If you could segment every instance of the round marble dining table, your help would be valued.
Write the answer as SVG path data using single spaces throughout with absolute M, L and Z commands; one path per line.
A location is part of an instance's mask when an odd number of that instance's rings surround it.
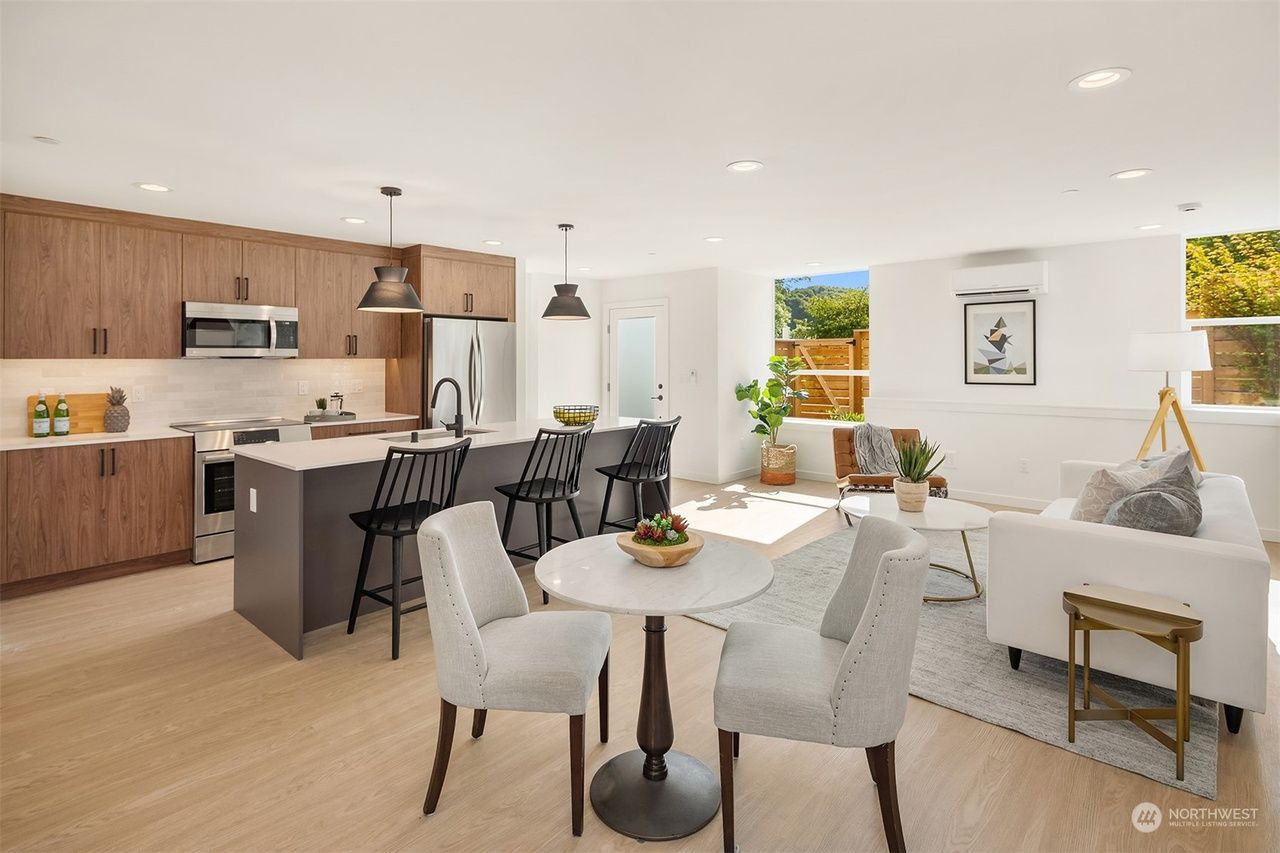
M 642 840 L 669 840 L 690 835 L 705 826 L 717 813 L 720 803 L 719 781 L 711 769 L 690 755 L 673 750 L 674 733 L 667 679 L 665 645 L 666 617 L 721 610 L 751 600 L 769 589 L 775 575 L 770 561 L 751 548 L 724 540 L 707 539 L 701 552 L 688 564 L 673 568 L 652 568 L 641 565 L 619 549 L 614 533 L 578 539 L 556 547 L 537 560 L 534 576 L 542 589 L 565 602 L 600 611 L 645 616 L 645 655 L 637 731 L 638 749 L 622 753 L 607 761 L 593 777 L 590 793 L 593 809 L 604 823 L 620 833 Z

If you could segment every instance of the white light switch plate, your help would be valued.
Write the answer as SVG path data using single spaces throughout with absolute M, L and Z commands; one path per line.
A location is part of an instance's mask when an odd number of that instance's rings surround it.
M 253 513 L 257 513 L 257 497 L 256 488 L 249 488 L 249 511 Z
M 297 394 L 300 396 L 304 396 L 308 394 L 308 382 L 304 380 L 299 380 L 297 383 Z

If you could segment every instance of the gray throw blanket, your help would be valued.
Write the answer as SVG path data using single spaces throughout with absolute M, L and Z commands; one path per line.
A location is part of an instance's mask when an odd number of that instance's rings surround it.
M 854 444 L 859 470 L 865 474 L 895 474 L 898 454 L 890 429 L 869 423 L 855 424 Z

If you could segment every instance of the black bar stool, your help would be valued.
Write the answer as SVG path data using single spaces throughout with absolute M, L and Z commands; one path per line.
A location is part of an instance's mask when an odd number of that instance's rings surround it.
M 606 526 L 627 530 L 633 529 L 645 515 L 643 504 L 642 489 L 644 484 L 654 484 L 658 491 L 664 511 L 671 513 L 670 499 L 665 482 L 669 475 L 671 442 L 681 416 L 665 421 L 641 420 L 620 463 L 595 469 L 608 479 L 600 517 L 599 534 L 604 533 Z M 636 515 L 628 522 L 626 517 L 617 521 L 607 521 L 607 515 L 615 480 L 621 480 L 632 485 Z
M 350 518 L 366 533 L 347 629 L 348 634 L 353 634 L 362 598 L 368 597 L 392 608 L 392 660 L 399 659 L 400 615 L 424 608 L 422 603 L 402 611 L 401 604 L 402 587 L 421 580 L 421 575 L 405 579 L 402 575 L 403 537 L 414 535 L 427 516 L 453 506 L 459 476 L 472 440 L 468 437 L 448 446 L 428 449 L 411 449 L 401 446 L 389 447 L 370 510 L 350 514 Z M 391 583 L 370 589 L 364 588 L 375 541 L 378 536 L 390 537 L 392 550 Z M 380 593 L 391 591 L 390 600 Z
M 574 500 L 580 495 L 580 468 L 586 445 L 593 429 L 593 423 L 583 427 L 568 429 L 539 429 L 518 482 L 497 486 L 496 490 L 508 499 L 502 534 L 503 545 L 508 554 L 534 561 L 553 547 L 553 542 L 565 543 L 569 540 L 554 537 L 552 530 L 552 505 L 563 501 L 567 506 L 578 537 L 585 536 Z M 534 504 L 538 543 L 512 549 L 508 543 L 517 501 Z M 544 605 L 550 601 L 545 590 L 542 596 Z

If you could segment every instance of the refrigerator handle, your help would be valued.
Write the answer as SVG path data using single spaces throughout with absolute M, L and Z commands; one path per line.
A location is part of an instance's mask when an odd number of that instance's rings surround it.
M 473 335 L 469 342 L 468 365 L 468 400 L 469 412 L 474 424 L 476 411 L 476 400 L 478 391 L 476 377 L 477 358 L 476 353 L 476 335 L 473 331 Z
M 486 368 L 482 337 L 479 330 L 479 323 L 476 324 L 475 344 L 478 361 L 477 377 L 478 381 L 478 393 L 475 399 L 475 410 L 473 418 L 475 424 L 479 425 L 483 416 Z

